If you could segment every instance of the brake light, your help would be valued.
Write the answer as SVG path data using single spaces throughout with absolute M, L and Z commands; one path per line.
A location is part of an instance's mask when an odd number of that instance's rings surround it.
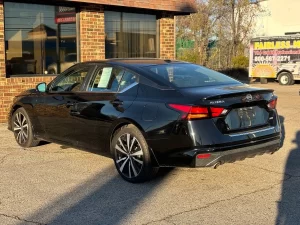
M 190 120 L 195 119 L 208 118 L 209 116 L 208 108 L 204 107 L 194 106 L 192 106 L 190 111 L 187 116 L 187 119 Z
M 213 107 L 192 106 L 191 106 L 176 104 L 169 104 L 169 108 L 170 107 L 178 111 L 182 112 L 182 114 L 181 118 L 184 119 L 190 120 L 197 119 L 211 118 L 218 117 L 227 113 L 227 110 L 223 108 Z
M 227 113 L 227 110 L 223 108 L 221 108 L 211 107 L 210 110 L 211 108 L 212 117 L 218 117 L 222 115 Z
M 191 109 L 191 106 L 182 105 L 176 104 L 169 104 L 170 107 L 177 110 L 182 112 L 189 113 Z
M 274 99 L 271 101 L 270 101 L 268 105 L 269 109 L 276 109 L 277 103 L 277 99 L 278 98 Z
M 200 159 L 206 159 L 210 158 L 211 154 L 209 153 L 205 154 L 201 154 L 197 155 L 197 158 Z

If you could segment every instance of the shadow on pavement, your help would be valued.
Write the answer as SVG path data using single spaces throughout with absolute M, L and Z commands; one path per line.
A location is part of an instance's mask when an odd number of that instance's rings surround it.
M 142 184 L 132 184 L 125 181 L 113 171 L 116 168 L 110 166 L 86 182 L 58 199 L 37 212 L 26 220 L 30 221 L 39 221 L 36 223 L 47 224 L 65 224 L 80 225 L 84 224 L 95 225 L 103 224 L 107 225 L 112 224 L 123 224 L 135 211 L 139 206 L 139 204 L 148 200 L 153 192 L 163 183 L 165 178 L 173 169 L 169 169 L 161 170 L 155 180 Z
M 281 199 L 278 203 L 278 213 L 276 223 L 276 225 L 293 225 L 300 224 L 300 131 L 298 131 L 295 138 L 292 142 L 297 144 L 296 148 L 291 150 L 291 151 L 286 162 L 285 171 L 285 175 L 282 187 Z

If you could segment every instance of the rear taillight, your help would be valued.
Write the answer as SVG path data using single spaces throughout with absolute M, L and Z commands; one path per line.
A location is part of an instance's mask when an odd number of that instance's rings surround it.
M 211 157 L 211 154 L 209 153 L 205 154 L 198 154 L 197 157 L 199 159 L 207 159 Z
M 278 98 L 274 99 L 268 103 L 268 108 L 271 109 L 276 109 L 277 103 L 277 99 Z
M 210 107 L 211 113 L 213 118 L 214 117 L 219 117 L 219 116 L 227 114 L 228 110 L 227 109 L 214 107 Z
M 217 107 L 209 107 L 195 106 L 191 106 L 176 104 L 169 104 L 169 108 L 170 107 L 182 113 L 181 118 L 190 120 L 197 119 L 212 118 L 221 116 L 226 114 L 227 112 L 227 110 L 223 108 Z
M 188 112 L 187 119 L 190 120 L 195 119 L 208 118 L 209 116 L 208 108 L 204 107 L 194 106 L 192 106 L 189 113 Z

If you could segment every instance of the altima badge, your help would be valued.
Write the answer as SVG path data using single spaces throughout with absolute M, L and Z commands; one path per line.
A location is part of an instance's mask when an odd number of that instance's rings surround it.
M 211 101 L 210 104 L 221 104 L 226 102 L 224 100 L 220 100 L 218 101 Z

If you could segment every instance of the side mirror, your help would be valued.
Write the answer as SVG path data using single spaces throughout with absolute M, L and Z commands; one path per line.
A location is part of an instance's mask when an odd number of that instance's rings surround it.
M 36 87 L 36 88 L 39 92 L 44 93 L 46 92 L 47 86 L 45 82 L 41 83 L 39 83 Z

